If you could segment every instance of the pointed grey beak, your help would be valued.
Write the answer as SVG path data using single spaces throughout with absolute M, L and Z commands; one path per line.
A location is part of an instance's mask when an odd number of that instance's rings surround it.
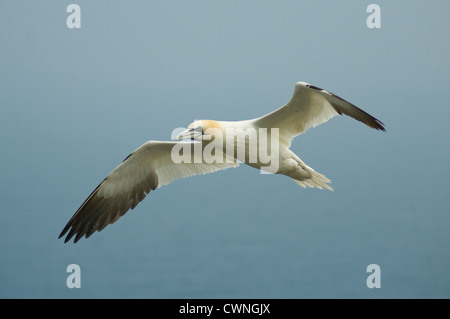
M 176 136 L 176 140 L 180 140 L 189 139 L 193 140 L 197 137 L 201 136 L 202 135 L 201 132 L 196 131 L 196 130 L 192 128 L 184 131 Z

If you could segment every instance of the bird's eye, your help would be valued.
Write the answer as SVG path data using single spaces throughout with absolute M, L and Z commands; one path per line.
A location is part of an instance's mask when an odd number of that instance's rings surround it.
M 194 131 L 195 131 L 199 132 L 203 134 L 203 131 L 201 126 L 199 126 L 195 128 Z

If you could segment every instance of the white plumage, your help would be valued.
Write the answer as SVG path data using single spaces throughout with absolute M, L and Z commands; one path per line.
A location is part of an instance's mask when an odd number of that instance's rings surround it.
M 113 223 L 130 209 L 134 208 L 149 192 L 178 179 L 196 175 L 210 173 L 236 166 L 241 162 L 261 170 L 269 170 L 266 162 L 259 157 L 252 161 L 252 153 L 277 155 L 276 171 L 270 172 L 291 177 L 299 186 L 333 190 L 328 184 L 330 180 L 307 165 L 289 149 L 292 139 L 309 129 L 325 122 L 337 115 L 345 114 L 375 129 L 385 131 L 383 123 L 357 107 L 334 94 L 304 82 L 297 82 L 291 100 L 284 106 L 262 117 L 250 120 L 232 122 L 226 121 L 203 120 L 191 123 L 185 131 L 179 135 L 179 139 L 191 138 L 192 142 L 158 141 L 148 141 L 134 151 L 102 181 L 80 207 L 67 224 L 61 233 L 60 238 L 68 232 L 65 243 L 75 236 L 74 243 L 84 236 L 89 237 L 96 231 L 100 231 L 109 224 Z M 201 150 L 211 149 L 212 140 L 215 144 L 214 153 L 220 160 L 212 162 L 204 159 L 194 160 L 195 148 L 199 146 Z M 181 142 L 184 150 L 192 150 L 190 161 L 183 162 L 175 161 L 173 154 L 174 147 L 180 147 Z M 226 146 L 225 138 L 230 135 L 231 129 L 236 140 L 241 139 L 244 143 L 237 143 L 231 151 Z M 263 136 L 259 133 L 263 129 L 269 131 L 268 136 L 269 144 L 260 143 Z M 256 132 L 254 141 L 248 132 Z M 245 155 L 239 158 L 238 154 Z M 215 132 L 212 136 L 209 132 Z

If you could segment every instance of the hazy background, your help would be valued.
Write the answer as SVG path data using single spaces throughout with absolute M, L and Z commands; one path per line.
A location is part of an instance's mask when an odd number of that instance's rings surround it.
M 448 89 L 449 81 L 449 1 L 375 1 L 381 8 L 381 29 L 368 29 L 366 8 L 372 1 L 92 1 L 75 1 L 81 8 L 81 29 L 68 29 L 66 8 L 72 1 L 0 1 L 0 136 L 1 141 L 0 222 L 0 298 L 450 298 L 449 203 L 450 158 Z M 309 165 L 332 180 L 335 192 L 301 188 L 284 176 L 263 175 L 248 166 L 182 180 L 153 192 L 136 208 L 113 225 L 75 244 L 56 239 L 64 225 L 100 181 L 133 150 L 149 139 L 169 140 L 172 130 L 199 119 L 239 120 L 262 116 L 289 101 L 296 81 L 305 81 L 334 92 L 385 122 L 388 133 L 374 131 L 349 118 L 339 117 L 295 139 L 292 148 Z M 81 267 L 81 289 L 68 289 L 66 267 L 73 262 Z M 368 289 L 366 267 L 375 263 L 381 267 L 381 289 Z

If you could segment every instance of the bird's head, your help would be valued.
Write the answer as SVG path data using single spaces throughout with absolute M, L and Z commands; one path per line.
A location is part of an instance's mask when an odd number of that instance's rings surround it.
M 188 139 L 198 141 L 202 141 L 206 140 L 210 141 L 217 131 L 217 130 L 221 130 L 221 126 L 219 122 L 212 120 L 198 120 L 188 125 L 187 129 L 176 136 L 176 140 L 183 140 Z

